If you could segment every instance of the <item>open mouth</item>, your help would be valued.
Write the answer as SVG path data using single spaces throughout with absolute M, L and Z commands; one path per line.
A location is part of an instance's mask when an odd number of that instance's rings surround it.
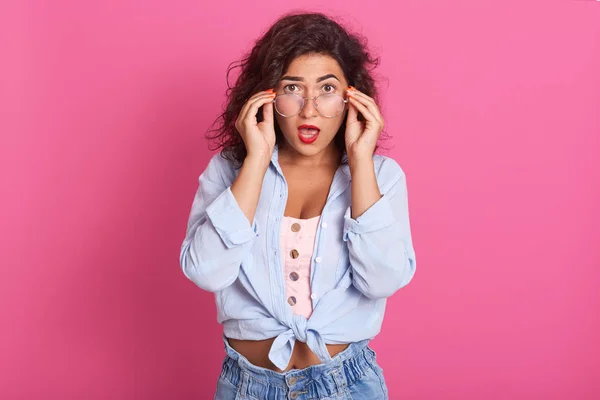
M 303 125 L 298 128 L 298 135 L 300 140 L 304 143 L 308 144 L 312 143 L 317 140 L 320 130 L 318 127 L 310 125 Z

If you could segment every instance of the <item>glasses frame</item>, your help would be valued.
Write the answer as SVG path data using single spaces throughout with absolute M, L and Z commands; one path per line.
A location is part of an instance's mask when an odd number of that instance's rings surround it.
M 348 100 L 341 95 L 337 93 L 324 93 L 317 96 L 311 97 L 303 97 L 297 94 L 293 93 L 286 93 L 284 94 L 279 94 L 273 99 L 273 103 L 275 111 L 284 118 L 288 118 L 296 116 L 301 113 L 305 106 L 307 100 L 313 100 L 314 102 L 315 108 L 319 114 L 323 117 L 328 118 L 334 118 L 342 114 L 346 107 Z M 336 115 L 332 116 L 326 116 L 322 114 L 319 110 L 317 100 L 320 97 L 326 95 L 332 95 L 341 97 L 343 101 L 344 106 L 341 112 Z M 295 96 L 301 99 L 302 101 L 301 107 L 297 113 L 292 115 L 285 115 L 280 112 L 277 108 L 275 104 L 277 98 L 281 97 L 284 96 Z

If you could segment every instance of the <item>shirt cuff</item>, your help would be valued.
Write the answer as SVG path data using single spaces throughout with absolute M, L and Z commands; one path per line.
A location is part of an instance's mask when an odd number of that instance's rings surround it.
M 344 221 L 343 240 L 347 242 L 349 233 L 363 234 L 382 229 L 391 226 L 395 221 L 395 217 L 387 196 L 383 195 L 379 200 L 370 207 L 361 215 L 356 220 L 351 217 L 351 207 L 348 207 L 344 216 Z
M 229 248 L 248 242 L 258 236 L 258 227 L 255 219 L 251 227 L 247 218 L 239 206 L 229 187 L 219 195 L 206 209 L 206 213 L 208 217 L 226 246 Z

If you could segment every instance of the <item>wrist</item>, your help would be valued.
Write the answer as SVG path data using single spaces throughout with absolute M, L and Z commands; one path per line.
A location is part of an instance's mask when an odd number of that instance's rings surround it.
M 245 166 L 250 169 L 257 169 L 266 171 L 270 163 L 270 158 L 265 154 L 252 154 L 248 153 L 243 162 L 243 166 Z
M 373 158 L 372 154 L 363 154 L 359 155 L 348 155 L 348 164 L 351 170 L 367 168 L 369 167 L 373 168 L 374 166 Z

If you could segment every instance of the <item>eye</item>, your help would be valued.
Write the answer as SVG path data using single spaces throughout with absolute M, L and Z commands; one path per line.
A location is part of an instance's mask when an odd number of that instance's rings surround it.
M 336 88 L 336 86 L 332 84 L 327 84 L 323 86 L 324 91 L 327 93 L 331 93 L 335 92 Z M 327 88 L 330 88 L 328 91 Z
M 285 86 L 284 87 L 284 91 L 289 92 L 294 92 L 297 90 L 292 90 L 291 88 L 295 88 L 297 89 L 298 87 L 298 86 L 294 84 L 290 84 Z

